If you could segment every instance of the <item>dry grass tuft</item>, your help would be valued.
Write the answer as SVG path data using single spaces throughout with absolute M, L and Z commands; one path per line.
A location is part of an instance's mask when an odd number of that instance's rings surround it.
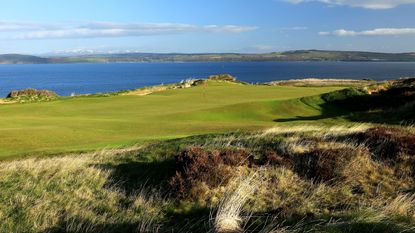
M 244 177 L 239 177 L 232 182 L 237 184 L 237 187 L 227 191 L 222 199 L 219 203 L 213 222 L 214 222 L 214 226 L 215 232 L 220 233 L 231 233 L 242 232 L 243 217 L 241 215 L 243 208 L 247 202 L 254 193 L 256 189 L 260 186 L 260 182 L 259 173 L 255 173 Z
M 304 125 L 289 127 L 274 127 L 270 129 L 264 131 L 261 136 L 273 135 L 284 134 L 307 133 L 314 133 L 315 136 L 328 135 L 347 135 L 353 133 L 363 132 L 370 128 L 370 125 L 366 124 L 354 124 L 350 125 L 345 125 L 328 127 L 320 126 Z

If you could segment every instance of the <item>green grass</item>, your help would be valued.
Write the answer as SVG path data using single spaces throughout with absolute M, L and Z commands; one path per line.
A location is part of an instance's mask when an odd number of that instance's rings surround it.
M 56 101 L 22 104 L 0 105 L 0 158 L 8 158 L 18 156 L 62 153 L 73 151 L 93 150 L 108 147 L 126 146 L 148 140 L 174 138 L 200 134 L 225 132 L 233 130 L 245 130 L 269 127 L 276 124 L 274 120 L 299 116 L 313 116 L 321 114 L 319 110 L 304 104 L 297 99 L 301 97 L 317 95 L 339 89 L 341 87 L 277 87 L 245 85 L 210 81 L 208 85 L 185 89 L 170 90 L 145 96 L 121 96 L 64 98 Z

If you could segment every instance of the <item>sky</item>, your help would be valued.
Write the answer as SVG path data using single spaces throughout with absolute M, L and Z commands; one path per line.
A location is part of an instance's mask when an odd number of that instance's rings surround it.
M 117 52 L 202 53 L 211 52 L 261 53 L 305 49 L 344 50 L 390 52 L 415 52 L 415 0 L 37 0 L 0 0 L 0 54 L 9 53 L 36 54 L 107 53 Z

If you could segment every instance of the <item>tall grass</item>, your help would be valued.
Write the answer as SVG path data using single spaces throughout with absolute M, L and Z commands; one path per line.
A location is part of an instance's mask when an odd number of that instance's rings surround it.
M 58 158 L 38 159 L 25 159 L 25 160 L 0 163 L 0 232 L 50 232 L 54 231 L 75 232 L 108 232 L 137 229 L 142 232 L 154 229 L 162 216 L 164 201 L 159 194 L 149 191 L 145 188 L 138 190 L 132 195 L 128 195 L 122 190 L 115 186 L 111 187 L 107 185 L 111 179 L 112 171 L 104 168 L 100 164 L 113 158 L 113 151 L 86 155 L 68 156 Z
M 203 145 L 207 148 L 238 148 L 251 151 L 254 157 L 262 164 L 261 159 L 270 150 L 274 151 L 278 163 L 263 167 L 263 181 L 259 187 L 249 187 L 249 190 L 255 189 L 255 195 L 248 199 L 241 197 L 239 193 L 228 192 L 220 203 L 219 209 L 228 210 L 224 207 L 232 206 L 228 211 L 219 212 L 215 220 L 216 232 L 252 232 L 243 227 L 243 222 L 249 221 L 246 217 L 248 212 L 261 213 L 278 210 L 274 219 L 269 224 L 265 219 L 262 232 L 401 232 L 413 232 L 415 220 L 413 191 L 414 178 L 401 171 L 411 164 L 411 155 L 406 155 L 396 149 L 400 154 L 390 156 L 399 160 L 385 161 L 378 157 L 378 152 L 389 148 L 391 141 L 398 146 L 412 148 L 406 141 L 399 142 L 400 138 L 407 140 L 413 136 L 400 136 L 413 132 L 407 127 L 390 129 L 397 134 L 373 147 L 371 142 L 370 135 L 379 131 L 371 129 L 369 125 L 358 124 L 347 126 L 329 127 L 305 126 L 288 128 L 278 127 L 261 132 L 248 134 L 239 133 L 224 135 L 205 142 Z M 304 218 L 314 222 L 310 225 L 293 227 Z M 319 174 L 328 174 L 331 179 L 321 181 Z M 306 163 L 301 162 L 303 156 L 311 156 Z M 367 134 L 368 138 L 358 139 Z M 305 171 L 318 168 L 310 173 Z M 245 181 L 240 181 L 243 188 Z M 291 221 L 285 225 L 285 220 Z M 349 229 L 343 231 L 339 228 Z M 384 132 L 381 127 L 379 132 Z M 254 167 L 250 171 L 258 168 Z
M 25 159 L 0 163 L 0 232 L 224 232 L 393 232 L 413 232 L 415 228 L 415 205 L 413 167 L 413 132 L 404 128 L 373 128 L 369 125 L 357 124 L 337 127 L 309 126 L 286 128 L 275 128 L 264 131 L 247 133 L 239 132 L 219 135 L 194 137 L 152 144 L 146 147 L 121 150 L 110 150 L 94 153 L 37 159 Z M 177 195 L 170 181 L 179 175 L 184 179 L 180 191 L 190 195 Z M 396 154 L 386 157 L 378 156 L 386 150 Z M 151 180 L 147 186 L 142 186 L 146 179 Z

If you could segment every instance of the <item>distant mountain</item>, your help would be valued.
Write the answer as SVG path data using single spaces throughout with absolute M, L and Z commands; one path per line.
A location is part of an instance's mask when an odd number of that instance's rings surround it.
M 51 62 L 48 60 L 50 59 L 40 57 L 27 55 L 13 54 L 3 54 L 5 55 L 0 55 L 0 64 L 42 64 Z
M 335 51 L 313 50 L 298 50 L 293 51 L 257 54 L 225 53 L 205 53 L 193 54 L 171 53 L 129 53 L 107 54 L 96 54 L 44 57 L 40 57 L 14 54 L 0 55 L 0 64 L 30 64 L 53 63 L 100 63 L 123 62 L 187 62 L 210 61 L 368 61 L 372 61 L 415 62 L 415 53 L 380 53 L 370 52 L 348 51 Z

